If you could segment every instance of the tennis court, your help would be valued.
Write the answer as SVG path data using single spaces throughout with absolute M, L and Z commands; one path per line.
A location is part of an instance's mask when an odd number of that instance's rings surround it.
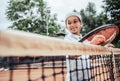
M 15 70 L 3 71 L 0 72 L 0 81 L 44 81 L 43 79 L 41 79 L 40 75 L 42 75 L 42 71 L 39 67 L 38 69 L 32 69 L 31 68 L 29 73 L 28 71 L 30 70 L 27 69 L 19 69 Z M 57 74 L 59 75 L 51 76 L 53 75 L 46 77 L 48 78 L 45 78 L 45 81 L 60 81 L 65 81 L 65 75 Z M 53 70 L 49 68 L 45 68 L 44 70 L 46 71 L 44 71 L 46 76 L 51 74 L 53 71 Z M 56 72 L 60 72 L 61 69 L 60 68 L 56 68 L 55 70 Z

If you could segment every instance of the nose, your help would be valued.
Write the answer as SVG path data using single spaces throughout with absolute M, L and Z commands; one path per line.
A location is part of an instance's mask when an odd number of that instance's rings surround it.
M 76 23 L 71 23 L 71 26 L 74 26 L 75 24 Z

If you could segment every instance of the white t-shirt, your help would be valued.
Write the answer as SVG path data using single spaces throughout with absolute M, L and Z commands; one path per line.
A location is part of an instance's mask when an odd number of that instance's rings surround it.
M 89 55 L 81 55 L 81 56 L 75 59 L 69 59 L 69 56 L 66 56 L 66 60 L 67 72 L 66 81 L 92 81 L 90 80 L 91 76 L 90 67 Z M 77 36 L 79 35 L 69 34 L 65 36 L 64 40 L 68 41 L 77 42 L 82 38 L 82 35 Z M 86 69 L 87 68 L 89 69 Z M 82 70 L 83 69 L 85 70 Z

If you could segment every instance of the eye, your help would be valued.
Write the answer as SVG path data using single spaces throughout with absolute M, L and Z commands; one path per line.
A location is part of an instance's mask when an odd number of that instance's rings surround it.
M 75 20 L 74 19 L 74 23 L 77 23 L 79 21 Z
M 70 22 L 66 23 L 69 25 L 72 23 Z

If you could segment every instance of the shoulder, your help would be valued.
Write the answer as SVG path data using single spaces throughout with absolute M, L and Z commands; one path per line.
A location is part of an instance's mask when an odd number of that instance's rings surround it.
M 67 34 L 64 38 L 64 40 L 70 40 L 72 38 L 68 35 Z

